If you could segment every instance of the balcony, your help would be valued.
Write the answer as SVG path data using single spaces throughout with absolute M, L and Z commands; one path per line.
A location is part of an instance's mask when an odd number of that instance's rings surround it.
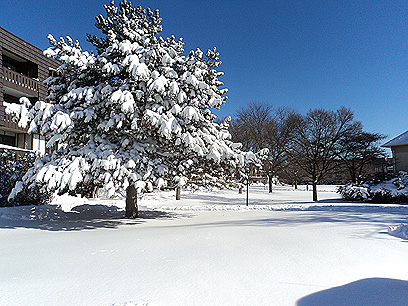
M 0 143 L 0 151 L 7 150 L 12 151 L 16 154 L 16 158 L 18 159 L 23 156 L 27 154 L 28 153 L 33 153 L 36 151 L 25 149 L 20 148 L 13 146 L 5 145 Z
M 12 91 L 18 91 L 24 93 L 18 96 L 38 97 L 38 81 L 10 69 L 6 67 L 3 67 L 3 86 L 8 88 Z
M 22 128 L 18 126 L 18 122 L 13 121 L 12 116 L 7 114 L 4 114 L 4 120 L 2 125 L 1 126 L 8 129 L 14 131 L 25 132 L 29 129 L 25 128 Z

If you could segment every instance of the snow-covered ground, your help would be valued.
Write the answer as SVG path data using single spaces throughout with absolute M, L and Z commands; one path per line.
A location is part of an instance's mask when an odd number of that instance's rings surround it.
M 341 201 L 333 186 L 320 186 L 319 203 L 311 202 L 311 191 L 306 191 L 303 185 L 298 191 L 288 187 L 276 187 L 271 195 L 263 186 L 250 187 L 249 207 L 245 206 L 245 192 L 241 195 L 234 191 L 204 191 L 193 193 L 183 192 L 181 201 L 174 201 L 174 193 L 149 194 L 139 201 L 141 210 L 139 219 L 133 220 L 122 219 L 124 200 L 90 200 L 68 197 L 56 198 L 52 206 L 0 208 L 0 305 L 14 306 L 27 305 L 55 306 L 70 305 L 98 306 L 167 305 L 332 305 L 408 305 L 408 244 L 407 225 L 408 205 L 389 205 L 349 203 Z

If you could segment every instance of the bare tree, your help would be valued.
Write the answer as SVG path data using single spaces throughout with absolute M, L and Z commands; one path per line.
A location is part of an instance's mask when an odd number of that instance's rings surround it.
M 348 171 L 352 182 L 356 183 L 358 178 L 363 174 L 364 167 L 371 163 L 377 163 L 381 161 L 385 162 L 385 158 L 386 154 L 384 149 L 380 148 L 379 141 L 386 139 L 385 135 L 378 133 L 370 133 L 359 130 L 352 134 L 348 135 L 340 140 L 339 144 L 338 155 L 340 159 L 344 164 Z
M 287 108 L 280 108 L 274 109 L 269 105 L 262 103 L 251 103 L 248 107 L 240 109 L 237 113 L 237 119 L 233 121 L 230 129 L 234 141 L 243 143 L 243 149 L 257 151 L 267 147 L 270 150 L 267 158 L 263 160 L 263 170 L 268 178 L 269 186 L 269 192 L 272 192 L 272 182 L 273 176 L 279 174 L 283 170 L 287 156 L 288 146 L 292 137 L 294 136 L 294 128 L 299 116 L 295 111 Z
M 251 103 L 247 108 L 240 108 L 237 112 L 237 118 L 230 123 L 229 129 L 234 142 L 238 142 L 242 144 L 242 149 L 247 151 L 251 150 L 256 152 L 266 147 L 266 142 L 267 128 L 271 119 L 270 113 L 272 108 L 268 105 L 260 103 Z
M 329 171 L 333 170 L 338 164 L 338 146 L 341 140 L 361 129 L 361 123 L 354 120 L 353 112 L 345 107 L 341 107 L 340 109 L 334 112 L 321 109 L 310 110 L 306 115 L 300 118 L 295 126 L 295 136 L 292 140 L 289 151 L 291 158 L 291 162 L 295 163 L 302 171 L 308 175 L 313 185 L 313 201 L 317 201 L 317 185 Z
M 248 107 L 239 109 L 236 115 L 237 119 L 233 120 L 230 126 L 230 130 L 233 140 L 242 143 L 243 147 L 243 150 L 259 151 L 267 146 L 267 140 L 268 126 L 272 119 L 271 115 L 272 107 L 266 104 L 260 103 L 251 103 Z
M 289 146 L 294 136 L 295 136 L 294 129 L 300 117 L 300 115 L 293 110 L 288 108 L 277 108 L 272 115 L 272 119 L 268 127 L 267 138 L 267 142 L 269 150 L 269 155 L 264 166 L 264 169 L 268 177 L 269 185 L 269 192 L 272 192 L 272 179 L 274 175 L 280 175 L 285 169 L 288 163 L 288 153 Z

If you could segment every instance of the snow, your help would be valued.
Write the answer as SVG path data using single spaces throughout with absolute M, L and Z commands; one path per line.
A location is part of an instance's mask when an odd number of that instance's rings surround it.
M 60 111 L 59 111 L 54 115 L 50 128 L 59 132 L 65 129 L 72 123 L 69 115 Z
M 182 114 L 182 115 L 185 119 L 190 120 L 194 120 L 198 121 L 199 119 L 199 114 L 196 108 L 192 106 L 187 106 L 183 109 Z
M 153 81 L 154 82 L 150 85 L 150 89 L 153 90 L 154 90 L 160 93 L 164 93 L 165 92 L 168 81 L 164 76 L 161 76 L 159 77 Z
M 398 237 L 403 239 L 408 240 L 408 224 L 401 224 L 394 226 L 390 226 L 388 229 L 388 233 L 393 236 Z
M 0 145 L 0 149 L 14 150 L 26 152 L 35 152 L 32 150 L 24 149 L 12 146 L 1 144 Z
M 28 124 L 28 116 L 27 118 L 28 113 L 27 106 L 28 108 L 30 102 L 27 98 L 23 97 L 21 101 L 23 102 L 24 100 L 24 104 L 21 105 L 12 103 L 3 102 L 3 103 L 6 108 L 6 113 L 8 114 L 12 114 L 16 113 L 17 114 L 21 114 L 22 118 L 23 119 L 19 121 L 19 127 L 26 128 Z M 25 101 L 28 100 L 28 103 Z
M 182 201 L 175 201 L 175 191 L 146 194 L 139 200 L 140 218 L 133 220 L 123 219 L 124 200 L 89 199 L 64 195 L 56 198 L 51 205 L 0 208 L 0 305 L 58 305 L 125 306 L 138 305 L 337 305 L 404 305 L 408 299 L 408 278 L 407 237 L 399 233 L 407 233 L 406 219 L 408 206 L 395 204 L 375 204 L 343 202 L 335 191 L 337 186 L 319 186 L 319 202 L 311 203 L 311 191 L 302 186 L 296 191 L 290 186 L 275 186 L 272 194 L 268 193 L 265 185 L 250 186 L 249 206 L 245 206 L 245 192 L 239 195 L 237 191 L 204 190 L 196 192 L 182 191 Z
M 376 198 L 388 198 L 387 202 L 388 201 L 399 202 L 407 202 L 408 188 L 408 175 L 405 171 L 400 171 L 397 177 L 394 177 L 388 180 L 383 181 L 377 184 L 368 183 L 356 184 L 348 184 L 340 188 L 340 192 L 345 199 L 365 201 L 372 201 Z
M 392 139 L 386 143 L 381 146 L 383 147 L 390 147 L 399 145 L 403 145 L 408 144 L 408 131 L 405 131 L 405 132 Z

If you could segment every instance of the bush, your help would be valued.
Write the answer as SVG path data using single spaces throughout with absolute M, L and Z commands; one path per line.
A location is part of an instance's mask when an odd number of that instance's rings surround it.
M 29 193 L 24 191 L 11 201 L 9 203 L 8 198 L 12 190 L 18 181 L 20 181 L 30 167 L 32 167 L 38 156 L 34 153 L 28 153 L 22 156 L 17 156 L 14 151 L 8 150 L 0 151 L 0 207 L 30 205 L 41 205 L 50 202 L 53 194 L 43 192 L 37 189 Z
M 344 200 L 351 201 L 367 202 L 388 203 L 408 203 L 408 174 L 402 171 L 397 175 L 389 176 L 384 176 L 383 179 L 377 177 L 358 184 L 348 184 L 339 188 L 338 191 Z
M 344 200 L 353 201 L 365 202 L 370 197 L 369 188 L 364 186 L 358 186 L 354 184 L 347 184 L 347 185 L 339 187 L 338 190 Z

